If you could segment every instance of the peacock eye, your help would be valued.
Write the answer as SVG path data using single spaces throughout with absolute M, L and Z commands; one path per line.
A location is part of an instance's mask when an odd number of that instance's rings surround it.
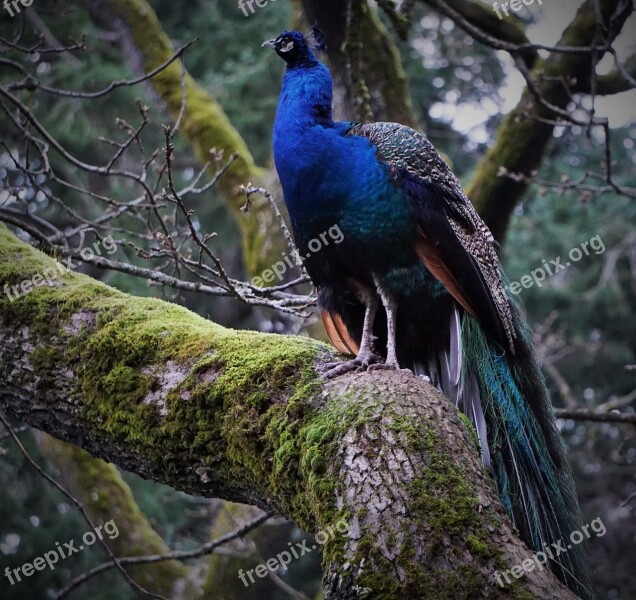
M 293 49 L 294 45 L 294 43 L 293 41 L 289 41 L 289 42 L 280 48 L 279 47 L 279 52 L 284 52 L 282 53 L 288 52 Z

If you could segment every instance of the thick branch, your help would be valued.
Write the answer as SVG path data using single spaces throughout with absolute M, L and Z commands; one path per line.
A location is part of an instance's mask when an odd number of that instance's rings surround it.
M 0 300 L 0 406 L 15 417 L 126 469 L 191 493 L 251 503 L 286 515 L 309 532 L 327 531 L 343 520 L 348 531 L 333 530 L 323 547 L 325 598 L 358 598 L 366 588 L 376 598 L 529 598 L 575 598 L 549 572 L 534 570 L 504 589 L 496 583 L 495 574 L 532 557 L 514 533 L 454 407 L 429 384 L 402 372 L 352 374 L 324 384 L 315 374 L 332 355 L 323 344 L 307 339 L 228 330 L 175 306 L 155 299 L 133 298 L 80 274 L 66 273 L 53 287 L 40 286 L 11 301 L 4 294 Z M 0 228 L 0 289 L 9 289 L 57 264 Z
M 596 81 L 596 93 L 599 95 L 611 95 L 630 90 L 635 88 L 634 81 L 636 78 L 636 54 L 632 54 L 625 62 L 616 69 L 605 75 L 598 77 Z M 589 86 L 578 86 L 577 91 L 589 93 L 590 91 Z
M 467 190 L 467 194 L 498 240 L 502 242 L 512 211 L 529 185 L 524 181 L 500 176 L 502 167 L 509 172 L 529 175 L 539 168 L 547 145 L 551 138 L 557 116 L 546 103 L 558 109 L 565 109 L 572 98 L 566 82 L 573 78 L 586 85 L 596 63 L 602 57 L 600 53 L 566 53 L 554 52 L 544 60 L 538 61 L 530 74 L 530 79 L 535 82 L 536 90 L 526 89 L 516 108 L 509 113 L 497 131 L 495 144 L 481 162 Z M 588 47 L 599 43 L 594 0 L 587 0 L 579 9 L 574 19 L 565 30 L 557 45 L 566 47 Z M 611 44 L 631 10 L 626 4 L 606 36 L 606 42 Z M 619 6 L 623 6 L 620 0 L 608 0 L 601 3 L 600 10 L 603 21 L 607 24 Z
M 498 18 L 491 7 L 471 0 L 422 0 L 427 4 L 452 20 L 461 28 L 477 40 L 496 49 L 506 49 L 512 46 L 530 46 L 518 51 L 528 68 L 532 67 L 539 56 L 536 48 L 531 47 L 531 44 L 519 22 L 511 18 L 505 19 Z
M 607 412 L 601 412 L 584 409 L 555 409 L 555 415 L 561 419 L 570 419 L 584 421 L 623 423 L 627 423 L 636 424 L 636 414 L 630 413 L 621 413 L 617 411 Z

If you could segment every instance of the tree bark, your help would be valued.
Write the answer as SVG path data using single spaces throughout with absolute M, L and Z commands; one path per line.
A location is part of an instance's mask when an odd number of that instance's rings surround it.
M 367 590 L 375 598 L 538 598 L 575 598 L 547 571 L 531 571 L 505 588 L 498 585 L 494 576 L 532 557 L 516 536 L 479 461 L 473 441 L 450 402 L 428 384 L 405 372 L 377 372 L 348 375 L 325 383 L 317 374 L 334 355 L 328 347 L 311 339 L 227 330 L 180 307 L 154 299 L 133 298 L 78 273 L 66 273 L 52 286 L 43 285 L 12 300 L 2 294 L 0 310 L 0 406 L 16 418 L 125 469 L 193 494 L 244 502 L 284 514 L 308 532 L 326 532 L 323 557 L 325 598 L 360 598 Z M 17 239 L 3 225 L 0 229 L 0 289 L 8 290 L 48 268 L 58 268 L 55 261 Z

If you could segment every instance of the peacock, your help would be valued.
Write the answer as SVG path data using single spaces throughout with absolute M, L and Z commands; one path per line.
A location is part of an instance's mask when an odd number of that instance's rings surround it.
M 579 527 L 579 510 L 574 484 L 545 384 L 532 348 L 529 329 L 507 289 L 493 236 L 461 188 L 456 177 L 425 136 L 402 124 L 383 122 L 364 124 L 332 120 L 332 76 L 315 54 L 325 49 L 322 35 L 315 25 L 311 32 L 286 31 L 262 45 L 271 47 L 287 63 L 272 133 L 274 157 L 296 244 L 318 294 L 318 304 L 329 339 L 337 349 L 356 358 L 332 365 L 325 377 L 335 377 L 352 370 L 408 368 L 441 389 L 471 421 L 478 436 L 484 465 L 491 471 L 502 503 L 526 544 L 535 551 L 567 537 Z M 548 565 L 562 581 L 583 598 L 593 598 L 582 549 L 576 546 L 550 560 Z M 342 242 L 323 246 L 319 252 L 310 252 L 312 242 L 336 224 L 342 232 Z

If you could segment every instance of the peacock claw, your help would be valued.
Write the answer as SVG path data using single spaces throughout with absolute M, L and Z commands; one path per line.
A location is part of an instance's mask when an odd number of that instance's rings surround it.
M 388 363 L 378 363 L 370 365 L 369 364 L 368 371 L 383 370 L 389 370 L 402 371 L 410 374 L 414 374 L 410 369 L 406 368 L 401 368 L 397 362 L 392 362 Z
M 376 363 L 369 366 L 367 370 L 371 371 L 378 370 L 400 370 L 399 364 L 393 363 Z
M 358 373 L 366 371 L 375 364 L 380 364 L 381 357 L 371 352 L 368 352 L 363 354 L 359 354 L 356 358 L 342 362 L 340 361 L 328 363 L 324 366 L 326 370 L 321 377 L 324 379 L 331 379 L 349 372 L 354 372 Z

